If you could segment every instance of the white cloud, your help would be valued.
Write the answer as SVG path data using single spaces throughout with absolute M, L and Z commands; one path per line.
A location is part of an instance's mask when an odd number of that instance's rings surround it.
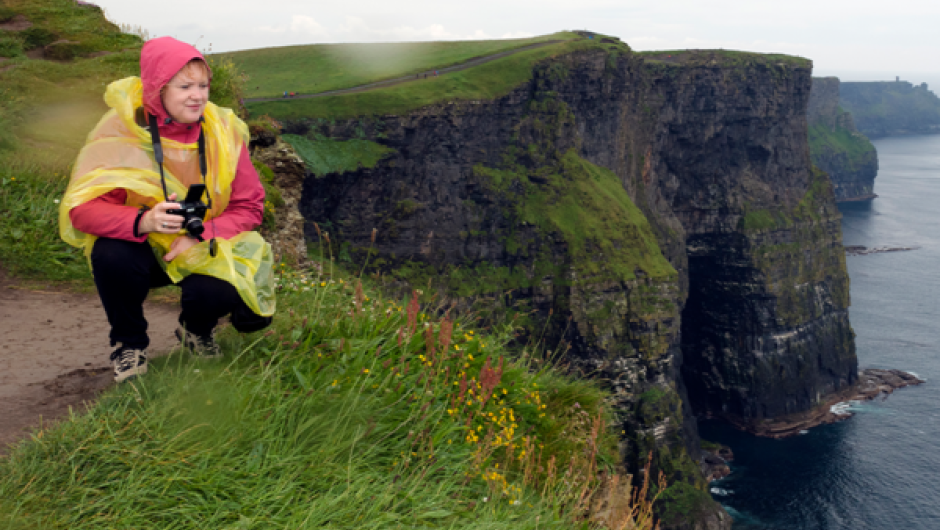
M 361 18 L 352 16 L 346 16 L 344 22 L 331 28 L 325 26 L 312 17 L 304 15 L 292 15 L 290 24 L 257 26 L 254 31 L 263 33 L 292 35 L 298 38 L 320 42 L 371 42 L 382 41 L 387 42 L 408 41 L 455 40 L 482 40 L 495 38 L 480 29 L 467 33 L 449 31 L 441 24 L 432 24 L 422 27 L 404 25 L 387 28 L 374 27 Z M 532 36 L 530 33 L 522 32 L 506 33 L 502 38 L 516 38 Z
M 517 31 L 513 32 L 509 32 L 502 34 L 500 38 L 505 39 L 515 39 L 532 37 L 535 35 L 529 32 L 521 31 Z
M 313 18 L 305 15 L 293 15 L 290 26 L 290 31 L 298 33 L 302 33 L 313 36 L 319 36 L 328 34 L 327 30 Z

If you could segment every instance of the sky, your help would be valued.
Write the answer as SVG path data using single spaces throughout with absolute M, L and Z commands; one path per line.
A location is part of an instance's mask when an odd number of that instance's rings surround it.
M 891 2 L 860 0 L 732 0 L 644 0 L 481 0 L 456 2 L 452 0 L 347 0 L 341 1 L 279 0 L 96 0 L 112 21 L 142 28 L 152 36 L 170 35 L 213 52 L 302 44 L 353 42 L 383 42 L 515 38 L 552 33 L 568 29 L 585 29 L 616 36 L 637 50 L 717 48 L 786 53 L 813 59 L 816 75 L 836 75 L 845 80 L 894 79 L 895 74 L 913 82 L 932 81 L 931 89 L 940 85 L 940 1 L 896 0 Z

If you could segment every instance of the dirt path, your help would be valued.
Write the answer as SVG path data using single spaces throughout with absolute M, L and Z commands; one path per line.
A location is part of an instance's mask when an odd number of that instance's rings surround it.
M 71 406 L 77 409 L 111 384 L 112 378 L 109 360 L 108 323 L 97 295 L 21 289 L 0 270 L 0 455 L 6 454 L 8 445 L 24 437 L 32 426 L 67 415 Z M 173 335 L 178 315 L 178 308 L 169 304 L 147 302 L 145 312 L 150 323 L 151 353 L 167 351 L 175 342 Z
M 469 60 L 469 61 L 448 67 L 419 73 L 414 76 L 410 75 L 343 89 L 329 91 L 312 94 L 299 94 L 288 99 L 311 98 L 357 93 L 383 87 L 392 86 L 408 82 L 421 80 L 426 76 L 433 76 L 436 70 L 439 75 L 463 70 L 524 51 L 562 42 L 562 40 L 552 40 L 526 46 L 508 51 Z M 244 103 L 274 101 L 285 100 L 282 96 L 271 98 L 245 98 Z

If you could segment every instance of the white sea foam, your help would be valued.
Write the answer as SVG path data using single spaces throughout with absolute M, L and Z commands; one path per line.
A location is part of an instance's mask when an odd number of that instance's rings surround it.
M 835 404 L 830 407 L 830 412 L 837 415 L 850 415 L 852 414 L 850 410 L 852 406 L 852 402 L 840 402 Z
M 711 488 L 710 487 L 710 491 L 713 495 L 724 496 L 728 496 L 734 493 L 733 492 L 733 491 L 715 487 Z
M 800 430 L 799 433 L 800 435 L 804 435 L 809 433 L 809 431 L 807 430 Z

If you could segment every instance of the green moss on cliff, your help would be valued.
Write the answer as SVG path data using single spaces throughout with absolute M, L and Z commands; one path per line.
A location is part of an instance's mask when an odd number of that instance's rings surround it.
M 854 132 L 838 125 L 832 130 L 822 123 L 811 124 L 808 131 L 811 154 L 814 161 L 838 157 L 843 161 L 841 167 L 850 172 L 859 170 L 863 166 L 870 164 L 876 150 L 869 139 L 860 133 Z M 839 113 L 846 113 L 841 108 Z
M 651 62 L 661 62 L 693 67 L 707 66 L 730 67 L 742 67 L 763 66 L 768 67 L 783 66 L 793 68 L 812 68 L 812 61 L 803 57 L 781 54 L 769 54 L 732 50 L 711 49 L 707 50 L 670 50 L 637 52 L 640 56 Z
M 831 286 L 829 295 L 833 304 L 840 309 L 849 307 L 849 280 L 846 267 L 844 250 L 837 237 L 829 232 L 839 215 L 835 207 L 832 186 L 826 173 L 814 167 L 810 184 L 803 198 L 791 211 L 750 210 L 742 217 L 739 226 L 756 244 L 749 249 L 754 264 L 762 273 L 770 289 L 777 297 L 777 317 L 781 324 L 795 327 L 821 315 L 813 314 L 818 294 L 814 286 L 826 282 Z M 762 236 L 777 230 L 784 230 L 788 232 L 782 242 Z
M 325 138 L 312 139 L 302 136 L 286 134 L 281 137 L 293 146 L 295 150 L 304 161 L 308 169 L 319 178 L 330 173 L 340 174 L 362 168 L 372 168 L 383 158 L 389 155 L 393 150 L 380 144 L 366 140 L 360 139 L 337 140 Z
M 688 483 L 679 481 L 673 483 L 663 491 L 658 500 L 656 507 L 661 523 L 669 527 L 679 525 L 684 522 L 694 521 L 713 511 L 714 502 L 708 493 Z
M 514 213 L 519 221 L 537 226 L 545 233 L 558 233 L 564 238 L 576 276 L 575 282 L 620 281 L 636 279 L 637 270 L 656 278 L 674 277 L 676 272 L 664 257 L 646 218 L 630 199 L 618 178 L 611 171 L 587 162 L 571 149 L 561 157 L 557 164 L 530 170 L 510 158 L 508 167 L 500 169 L 475 166 L 475 175 L 488 178 L 493 189 L 502 193 L 514 204 Z M 509 248 L 523 249 L 524 245 L 509 237 Z

